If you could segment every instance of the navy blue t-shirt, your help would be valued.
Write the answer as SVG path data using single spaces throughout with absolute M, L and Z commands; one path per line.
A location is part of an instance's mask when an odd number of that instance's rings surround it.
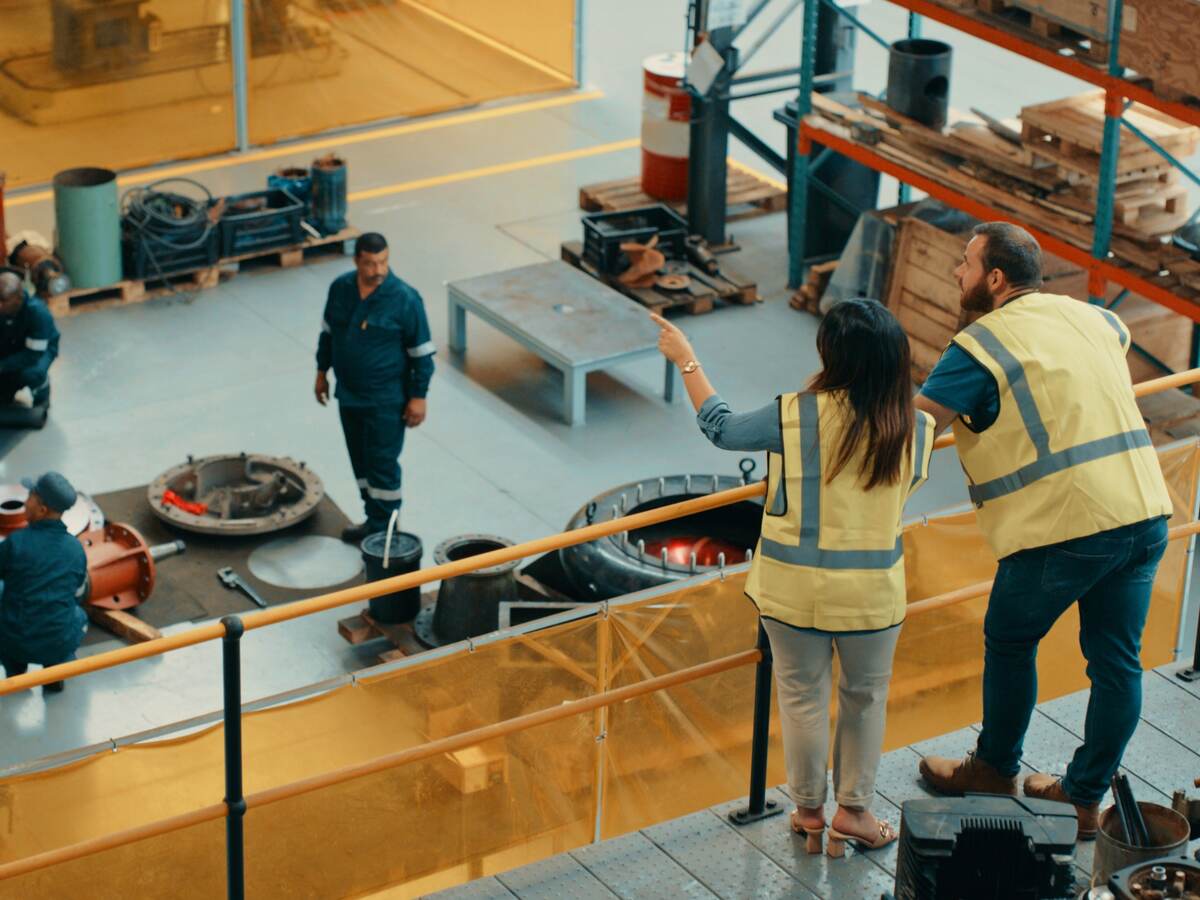
M 991 426 L 998 416 L 1000 403 L 998 388 L 994 377 L 985 367 L 957 345 L 950 344 L 922 387 L 920 393 L 931 400 L 954 411 L 968 420 L 974 431 L 982 431 Z

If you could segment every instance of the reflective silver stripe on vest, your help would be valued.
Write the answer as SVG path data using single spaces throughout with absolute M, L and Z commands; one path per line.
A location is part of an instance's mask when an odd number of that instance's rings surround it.
M 970 499 L 978 504 L 1010 494 L 1043 478 L 1067 468 L 1110 456 L 1151 446 L 1150 436 L 1145 429 L 1138 429 L 1087 442 L 1052 454 L 1036 460 L 1013 473 L 978 485 L 968 485 Z
M 1120 343 L 1123 348 L 1127 348 L 1128 335 L 1123 329 L 1116 315 L 1111 311 L 1106 308 L 1097 306 L 1098 310 L 1117 334 Z
M 903 557 L 902 540 L 898 537 L 894 547 L 886 550 L 829 550 L 819 548 L 821 468 L 818 401 L 815 394 L 805 393 L 799 396 L 799 424 L 803 470 L 801 480 L 801 510 L 799 546 L 787 545 L 765 538 L 760 541 L 761 553 L 764 557 L 787 564 L 830 569 L 889 569 Z M 782 474 L 780 484 L 785 483 Z
M 927 429 L 923 418 L 917 413 L 916 418 L 916 449 L 913 462 L 914 470 L 913 476 L 910 486 L 910 490 L 917 485 L 924 473 L 925 447 Z
M 780 473 L 777 484 L 775 493 L 772 499 L 769 511 L 769 515 L 780 516 L 786 512 L 785 478 L 786 470 L 781 456 L 780 469 Z
M 1039 413 L 1023 368 L 1019 362 L 986 327 L 977 322 L 967 327 L 966 333 L 975 338 L 984 349 L 993 357 L 1003 370 L 1029 437 L 1034 445 L 1037 457 L 1041 458 L 1050 454 L 1048 434 Z

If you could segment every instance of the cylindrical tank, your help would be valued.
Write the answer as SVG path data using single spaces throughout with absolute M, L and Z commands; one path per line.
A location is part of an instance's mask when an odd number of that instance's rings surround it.
M 62 262 L 72 283 L 79 288 L 103 287 L 120 281 L 122 277 L 119 204 L 115 172 L 102 168 L 78 168 L 59 172 L 53 179 L 57 255 Z
M 103 529 L 85 532 L 79 536 L 87 557 L 89 585 L 87 599 L 91 605 L 117 610 L 128 609 L 138 605 L 150 595 L 154 586 L 156 575 L 154 556 L 141 534 L 131 526 L 118 523 L 108 523 Z
M 649 56 L 643 62 L 644 84 L 641 131 L 641 187 L 643 192 L 654 198 L 670 201 L 679 201 L 687 199 L 691 101 L 682 84 L 685 71 L 684 55 L 679 52 Z
M 417 635 L 423 642 L 433 645 L 452 643 L 496 630 L 499 626 L 499 603 L 518 599 L 514 572 L 520 561 L 514 560 L 442 581 L 430 623 L 425 612 L 419 617 L 415 628 Z M 434 563 L 439 565 L 513 546 L 513 542 L 503 537 L 479 534 L 468 534 L 446 540 L 434 549 Z
M 951 68 L 952 47 L 944 42 L 922 38 L 898 40 L 890 48 L 886 100 L 888 105 L 897 112 L 939 131 L 947 123 L 949 103 L 949 79 Z
M 314 160 L 311 170 L 312 185 L 311 204 L 311 218 L 316 228 L 324 235 L 337 233 L 346 227 L 347 195 L 347 168 L 344 160 L 331 154 Z
M 1105 885 L 1114 872 L 1136 863 L 1161 857 L 1178 856 L 1186 857 L 1190 830 L 1189 822 L 1183 815 L 1168 807 L 1140 800 L 1137 804 L 1141 811 L 1152 847 L 1136 847 L 1122 840 L 1123 832 L 1116 806 L 1110 806 L 1101 813 L 1098 825 L 1091 880 L 1093 886 Z
M 391 535 L 390 545 L 386 533 L 381 532 L 367 536 L 360 545 L 365 571 L 366 582 L 371 582 L 413 572 L 419 568 L 423 550 L 422 542 L 415 534 L 397 531 Z M 420 587 L 415 587 L 408 589 L 372 598 L 368 601 L 371 618 L 384 623 L 403 623 L 413 620 L 420 610 Z

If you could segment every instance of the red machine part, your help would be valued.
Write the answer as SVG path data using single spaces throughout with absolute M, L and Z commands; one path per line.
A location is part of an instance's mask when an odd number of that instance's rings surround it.
M 689 562 L 691 553 L 695 552 L 697 565 L 706 566 L 715 566 L 719 564 L 719 555 L 724 554 L 726 562 L 730 564 L 741 560 L 745 555 L 746 550 L 730 541 L 719 538 L 704 537 L 700 538 L 679 537 L 658 541 L 647 542 L 644 552 L 657 558 L 665 547 L 667 551 L 668 562 L 686 566 Z
M 28 520 L 24 501 L 11 498 L 0 500 L 0 539 L 13 532 L 27 526 Z
M 78 536 L 87 556 L 89 583 L 88 604 L 112 610 L 125 610 L 139 605 L 151 594 L 155 581 L 155 565 L 151 551 L 141 534 L 130 526 L 111 522 L 100 530 L 90 530 Z

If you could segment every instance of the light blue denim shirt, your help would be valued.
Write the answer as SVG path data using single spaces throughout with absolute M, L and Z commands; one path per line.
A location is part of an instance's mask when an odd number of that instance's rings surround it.
M 733 451 L 766 451 L 782 453 L 782 435 L 780 425 L 778 399 L 749 413 L 734 413 L 717 393 L 705 400 L 697 416 L 698 425 L 707 438 L 718 448 Z

